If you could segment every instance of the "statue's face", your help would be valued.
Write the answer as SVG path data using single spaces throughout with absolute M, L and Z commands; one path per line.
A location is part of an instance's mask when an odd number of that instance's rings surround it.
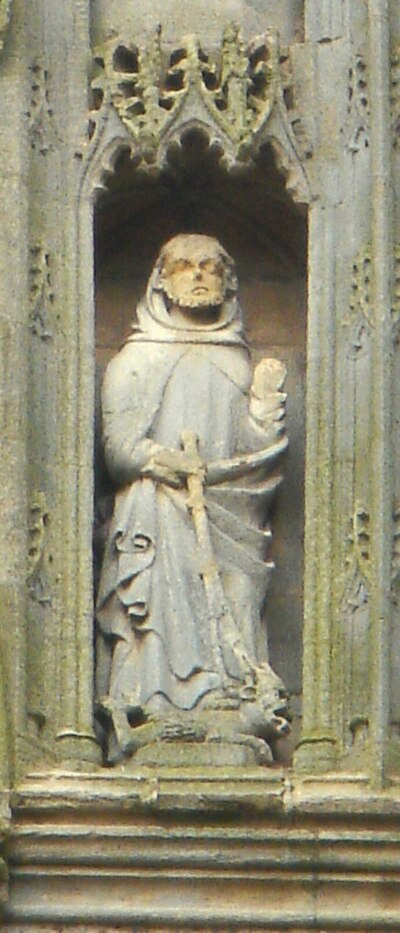
M 180 307 L 194 310 L 218 306 L 223 303 L 226 289 L 224 264 L 220 258 L 200 254 L 191 256 L 185 255 L 179 256 L 173 255 L 165 257 L 161 278 L 161 282 L 164 292 L 173 303 Z

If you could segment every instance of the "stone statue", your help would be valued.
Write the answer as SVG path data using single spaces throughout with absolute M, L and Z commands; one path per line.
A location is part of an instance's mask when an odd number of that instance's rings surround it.
M 266 634 L 260 616 L 273 564 L 265 560 L 271 533 L 266 521 L 270 502 L 281 479 L 276 464 L 288 442 L 284 434 L 284 365 L 275 359 L 263 359 L 252 373 L 237 295 L 237 279 L 233 260 L 215 239 L 204 235 L 177 235 L 163 247 L 149 281 L 146 295 L 137 309 L 138 326 L 106 371 L 102 395 L 103 439 L 107 467 L 118 489 L 104 554 L 96 611 L 99 640 L 97 671 L 98 709 L 106 725 L 109 763 L 134 756 L 134 763 L 235 764 L 272 761 L 269 742 L 289 730 L 284 686 L 268 664 Z

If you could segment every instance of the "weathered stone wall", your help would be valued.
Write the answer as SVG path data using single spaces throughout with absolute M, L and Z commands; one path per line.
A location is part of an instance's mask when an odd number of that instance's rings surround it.
M 127 32 L 135 35 L 139 41 L 147 37 L 152 30 L 160 24 L 166 44 L 176 47 L 176 39 L 194 31 L 200 36 L 207 37 L 208 44 L 219 43 L 221 34 L 227 23 L 234 22 L 240 26 L 246 39 L 262 33 L 268 28 L 278 30 L 284 45 L 303 40 L 304 34 L 303 0 L 230 0 L 226 0 L 222 3 L 212 0 L 206 8 L 202 0 L 193 0 L 180 8 L 171 0 L 149 6 L 146 0 L 141 0 L 133 5 L 122 0 L 97 0 L 93 5 L 92 24 L 92 36 L 95 45 L 100 44 L 115 31 L 122 33 Z
M 0 0 L 0 108 L 3 223 L 0 228 L 0 316 L 2 445 L 0 642 L 4 699 L 0 702 L 1 831 L 10 868 L 8 929 L 114 928 L 116 924 L 147 929 L 294 929 L 397 929 L 399 908 L 398 859 L 399 760 L 398 625 L 399 546 L 399 229 L 400 11 L 396 0 L 189 3 L 182 5 L 100 0 Z M 140 191 L 118 160 L 136 133 L 119 116 L 109 88 L 92 110 L 93 51 L 120 33 L 123 40 L 145 46 L 161 21 L 166 51 L 180 48 L 184 33 L 197 32 L 205 48 L 217 55 L 224 25 L 235 19 L 246 40 L 271 28 L 281 31 L 280 89 L 261 138 L 272 147 L 281 178 L 267 172 L 251 197 L 251 220 L 234 226 L 229 210 L 243 218 L 249 206 L 245 190 L 225 188 L 226 243 L 238 259 L 252 347 L 257 354 L 266 340 L 275 355 L 292 357 L 291 396 L 294 400 L 291 455 L 296 484 L 300 484 L 300 441 L 306 440 L 303 701 L 303 732 L 292 769 L 206 775 L 144 774 L 126 781 L 102 768 L 93 728 L 93 668 L 92 535 L 94 407 L 94 284 L 97 280 L 98 359 L 101 366 L 129 327 L 131 310 L 162 239 L 179 226 L 177 214 L 169 231 L 172 197 L 161 206 L 156 182 Z M 283 491 L 276 514 L 277 561 L 271 646 L 277 667 L 299 692 L 299 607 L 290 618 L 291 582 L 301 585 L 299 525 L 291 539 L 294 559 L 286 569 L 285 497 L 297 520 L 301 507 Z M 297 221 L 291 197 L 308 216 L 308 275 L 305 432 L 298 427 L 297 382 L 303 380 L 304 221 Z M 225 125 L 212 122 L 211 135 L 235 164 L 238 153 Z M 156 132 L 158 171 L 173 135 Z M 215 233 L 215 213 L 200 199 L 203 226 Z M 145 232 L 136 249 L 130 226 L 138 213 Z M 146 145 L 134 137 L 135 159 L 147 157 Z M 93 250 L 95 201 L 97 205 L 97 270 Z M 281 611 L 279 578 L 285 587 L 285 609 Z M 206 121 L 198 103 L 190 116 Z M 263 306 L 275 309 L 270 317 L 259 318 Z M 148 88 L 158 88 L 153 72 Z

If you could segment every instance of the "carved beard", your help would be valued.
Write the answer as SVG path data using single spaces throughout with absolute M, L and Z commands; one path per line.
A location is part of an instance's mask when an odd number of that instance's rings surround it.
M 206 310 L 210 308 L 217 308 L 222 305 L 225 295 L 223 283 L 221 282 L 219 287 L 212 289 L 208 288 L 206 292 L 200 292 L 201 286 L 199 285 L 199 294 L 193 294 L 193 290 L 178 294 L 169 286 L 168 281 L 163 280 L 162 287 L 164 292 L 171 305 L 175 305 L 181 309 L 191 309 Z

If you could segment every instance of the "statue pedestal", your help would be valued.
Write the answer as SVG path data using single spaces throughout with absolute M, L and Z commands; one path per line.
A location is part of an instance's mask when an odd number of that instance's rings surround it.
M 186 768 L 195 767 L 221 767 L 228 766 L 239 767 L 257 764 L 255 751 L 246 745 L 223 742 L 212 742 L 194 743 L 174 741 L 170 742 L 161 742 L 148 745 L 138 750 L 130 761 L 123 764 L 123 770 L 127 773 L 135 771 L 141 766 L 163 766 L 171 768 L 180 767 Z

